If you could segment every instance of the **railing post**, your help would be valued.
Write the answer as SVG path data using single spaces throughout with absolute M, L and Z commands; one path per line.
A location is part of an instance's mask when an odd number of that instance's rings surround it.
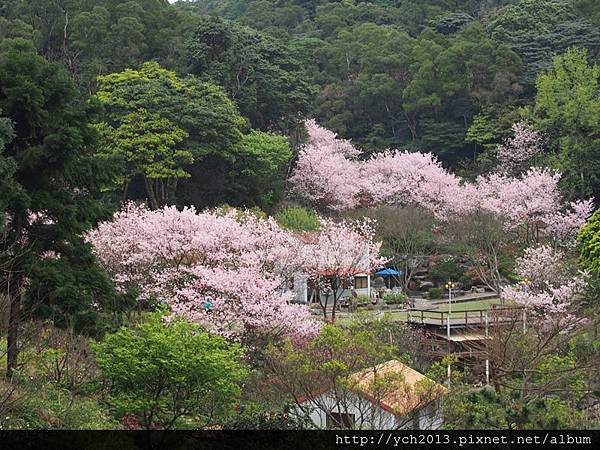
M 448 313 L 447 320 L 447 342 L 448 356 L 450 355 L 451 351 L 451 346 L 450 335 L 451 331 L 450 324 L 451 315 L 449 314 Z M 450 388 L 451 384 L 451 367 L 450 363 L 448 363 L 447 368 L 447 380 L 448 388 Z M 442 317 L 442 323 L 443 321 L 443 315 Z
M 489 354 L 488 346 L 489 332 L 489 318 L 487 310 L 485 313 L 485 334 L 486 358 L 485 365 L 486 381 L 486 385 L 489 386 L 490 378 Z

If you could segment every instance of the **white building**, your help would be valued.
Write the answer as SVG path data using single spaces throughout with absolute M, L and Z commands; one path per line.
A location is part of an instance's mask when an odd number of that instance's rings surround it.
M 357 296 L 366 296 L 371 298 L 371 273 L 360 269 L 362 267 L 368 267 L 368 262 L 369 256 L 367 248 L 358 261 L 349 262 L 348 270 L 352 271 L 352 286 L 337 292 L 336 298 L 340 299 L 350 297 L 354 291 Z M 287 289 L 294 291 L 294 302 L 303 304 L 317 302 L 316 293 L 309 288 L 307 275 L 301 271 L 297 271 L 289 281 Z M 317 245 L 318 233 L 304 232 L 297 232 L 294 236 L 298 239 L 299 243 L 309 249 L 311 245 Z
M 294 291 L 294 302 L 305 304 L 310 302 L 316 302 L 315 293 L 310 291 L 308 284 L 308 278 L 303 272 L 297 272 L 290 281 L 289 284 L 288 289 Z M 354 290 L 358 296 L 366 296 L 371 298 L 371 275 L 368 273 L 358 273 L 353 276 L 352 288 L 342 290 L 339 294 L 338 298 L 346 298 L 351 296 Z
M 446 388 L 417 371 L 396 360 L 392 360 L 374 367 L 357 373 L 351 376 L 346 388 L 325 388 L 309 396 L 299 397 L 297 411 L 300 415 L 308 415 L 315 426 L 320 429 L 330 429 L 334 428 L 371 430 L 414 429 L 432 430 L 440 428 L 443 423 L 439 407 L 439 399 L 448 392 Z

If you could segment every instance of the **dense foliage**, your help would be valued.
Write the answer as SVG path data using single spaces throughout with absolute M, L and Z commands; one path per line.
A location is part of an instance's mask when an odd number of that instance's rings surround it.
M 179 421 L 191 420 L 190 426 L 202 427 L 213 424 L 226 416 L 240 394 L 240 385 L 247 374 L 240 362 L 242 353 L 239 346 L 229 345 L 221 338 L 209 336 L 197 327 L 185 322 L 176 322 L 166 326 L 160 316 L 156 315 L 135 328 L 123 328 L 113 334 L 108 335 L 96 347 L 98 365 L 107 384 L 109 394 L 108 403 L 122 416 L 134 413 L 142 418 L 142 423 L 148 430 L 156 425 L 166 428 L 173 428 Z

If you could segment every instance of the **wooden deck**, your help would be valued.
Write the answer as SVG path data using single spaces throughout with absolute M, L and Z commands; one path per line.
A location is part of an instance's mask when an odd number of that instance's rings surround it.
M 449 320 L 451 328 L 479 327 L 485 327 L 486 323 L 491 326 L 512 322 L 516 320 L 524 320 L 524 307 L 493 307 L 489 309 L 475 309 L 449 313 L 445 311 L 425 310 L 411 310 L 407 311 L 407 322 L 429 326 L 447 327 Z

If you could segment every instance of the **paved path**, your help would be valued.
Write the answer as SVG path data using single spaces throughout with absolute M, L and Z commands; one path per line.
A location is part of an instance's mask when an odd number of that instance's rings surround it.
M 460 303 L 469 301 L 491 299 L 498 298 L 497 294 L 493 292 L 486 292 L 484 293 L 472 293 L 461 296 L 453 297 L 452 303 Z M 432 300 L 431 302 L 436 305 L 441 304 L 448 304 L 448 299 L 438 299 L 436 300 Z

